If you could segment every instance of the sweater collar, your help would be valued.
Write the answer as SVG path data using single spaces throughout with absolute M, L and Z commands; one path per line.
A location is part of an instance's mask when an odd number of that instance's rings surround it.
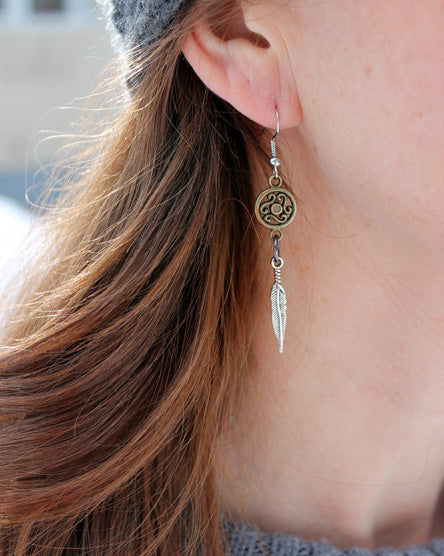
M 222 521 L 223 532 L 225 536 L 224 541 L 227 555 L 234 556 L 343 556 L 444 556 L 444 538 L 434 538 L 425 545 L 413 545 L 400 549 L 395 549 L 388 546 L 373 551 L 359 547 L 353 547 L 345 549 L 340 549 L 325 541 L 303 541 L 294 536 L 278 533 L 268 534 L 257 531 L 245 521 L 231 521 L 223 516 Z

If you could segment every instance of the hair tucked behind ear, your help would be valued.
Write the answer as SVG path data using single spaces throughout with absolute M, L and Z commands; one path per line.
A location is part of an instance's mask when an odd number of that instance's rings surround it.
M 220 555 L 222 551 L 213 464 L 214 445 L 229 416 L 246 372 L 248 316 L 254 248 L 251 218 L 252 201 L 246 143 L 260 150 L 256 128 L 203 86 L 180 53 L 181 41 L 208 3 L 192 1 L 181 13 L 169 35 L 131 61 L 138 85 L 113 127 L 98 140 L 96 161 L 88 167 L 79 183 L 43 218 L 53 238 L 35 267 L 39 271 L 24 283 L 19 306 L 10 314 L 0 366 L 0 555 L 56 554 L 113 555 L 193 554 Z

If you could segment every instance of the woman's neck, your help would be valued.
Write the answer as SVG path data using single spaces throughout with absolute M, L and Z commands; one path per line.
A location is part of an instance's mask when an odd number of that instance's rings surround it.
M 243 507 L 263 532 L 279 531 L 309 540 L 326 539 L 339 547 L 360 546 L 373 550 L 387 544 L 397 548 L 424 543 L 431 538 L 444 535 L 444 425 L 444 244 L 434 245 L 433 233 L 420 235 L 422 223 L 397 221 L 385 219 L 387 207 L 375 211 L 380 199 L 366 205 L 362 197 L 352 198 L 327 186 L 327 180 L 309 158 L 300 158 L 297 168 L 286 172 L 294 177 L 293 190 L 304 202 L 296 218 L 284 232 L 280 251 L 285 263 L 281 279 L 287 295 L 287 324 L 283 355 L 278 351 L 270 320 L 269 294 L 274 275 L 269 263 L 272 252 L 267 231 L 257 224 L 259 244 L 253 304 L 254 325 L 248 383 L 231 431 L 220 442 L 219 481 L 224 512 L 229 516 L 242 517 Z M 263 188 L 257 179 L 257 193 Z

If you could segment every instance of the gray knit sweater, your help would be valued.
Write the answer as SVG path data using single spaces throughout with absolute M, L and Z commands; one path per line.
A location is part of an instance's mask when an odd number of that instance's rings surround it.
M 232 556 L 363 556 L 444 556 L 444 539 L 434 539 L 423 546 L 414 545 L 398 550 L 389 547 L 381 548 L 375 551 L 371 551 L 363 548 L 353 547 L 346 549 L 339 549 L 326 542 L 317 541 L 309 542 L 300 540 L 296 537 L 279 533 L 269 534 L 255 532 L 247 523 L 240 521 L 230 521 L 224 518 L 223 527 L 227 537 L 226 554 Z

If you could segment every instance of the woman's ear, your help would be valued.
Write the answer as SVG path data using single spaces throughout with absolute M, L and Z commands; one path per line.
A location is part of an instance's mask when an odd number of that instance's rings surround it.
M 227 101 L 240 112 L 260 125 L 270 128 L 276 127 L 276 106 L 279 111 L 281 129 L 292 127 L 299 124 L 301 120 L 301 111 L 296 89 L 291 75 L 284 75 L 283 67 L 289 67 L 290 63 L 282 63 L 282 55 L 287 55 L 279 29 L 275 22 L 267 29 L 268 18 L 257 16 L 260 2 L 256 2 L 250 12 L 245 12 L 245 6 L 241 5 L 227 22 L 225 28 L 217 27 L 204 19 L 200 19 L 184 42 L 182 50 L 186 58 L 204 84 L 216 94 Z M 248 14 L 252 18 L 248 24 Z

